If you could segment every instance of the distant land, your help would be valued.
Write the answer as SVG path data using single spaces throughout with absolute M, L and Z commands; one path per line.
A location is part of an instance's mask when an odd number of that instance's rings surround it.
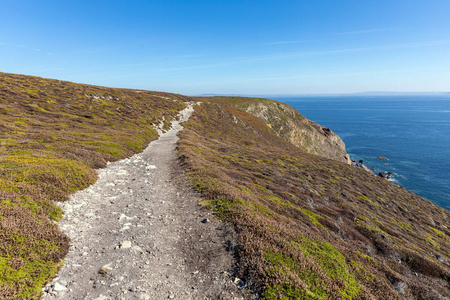
M 388 96 L 450 96 L 450 92 L 404 92 L 382 91 L 366 91 L 368 92 L 346 93 L 333 93 L 311 94 L 203 94 L 198 96 L 226 96 L 239 97 L 237 96 L 246 97 L 262 97 L 266 98 L 281 97 L 334 97 L 338 96 L 353 97 L 365 97 Z

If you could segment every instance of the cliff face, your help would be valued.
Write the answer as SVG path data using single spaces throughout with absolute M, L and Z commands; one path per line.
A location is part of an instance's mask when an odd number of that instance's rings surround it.
M 258 103 L 252 104 L 247 107 L 246 112 L 264 120 L 277 134 L 308 153 L 315 154 L 327 158 L 351 164 L 350 158 L 346 152 L 344 143 L 341 138 L 330 129 L 312 121 L 307 119 L 292 107 L 286 104 L 273 101 L 272 103 Z
M 246 112 L 264 121 L 266 125 L 273 129 L 277 135 L 288 141 L 308 153 L 350 164 L 350 159 L 345 149 L 345 145 L 341 138 L 330 129 L 307 119 L 292 107 L 286 104 L 272 100 L 264 99 L 241 98 L 235 97 L 214 97 L 209 99 L 214 102 L 218 102 L 224 105 L 228 105 Z

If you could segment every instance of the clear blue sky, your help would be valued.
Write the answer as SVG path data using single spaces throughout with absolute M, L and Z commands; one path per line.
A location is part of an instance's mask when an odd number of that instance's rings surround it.
M 159 1 L 77 0 L 50 1 L 46 0 L 1 0 L 0 5 L 0 71 L 32 75 L 99 85 L 157 90 L 189 94 L 215 93 L 268 94 L 312 93 L 337 93 L 371 91 L 450 91 L 450 0 L 420 0 L 359 0 L 237 1 L 163 0 Z

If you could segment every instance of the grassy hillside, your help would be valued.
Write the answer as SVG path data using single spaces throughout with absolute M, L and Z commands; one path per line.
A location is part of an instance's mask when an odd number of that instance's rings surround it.
M 450 257 L 450 212 L 400 187 L 345 163 L 340 142 L 321 126 L 307 120 L 287 106 L 268 99 L 214 97 L 195 99 L 205 102 L 198 106 L 181 134 L 179 144 L 180 161 L 191 178 L 192 184 L 202 195 L 202 204 L 211 207 L 219 217 L 231 223 L 236 231 L 237 243 L 230 245 L 238 258 L 240 277 L 245 278 L 250 286 L 260 291 L 263 299 L 438 299 L 449 297 Z M 55 223 L 63 214 L 54 201 L 65 201 L 70 193 L 88 186 L 96 180 L 95 168 L 104 167 L 107 162 L 126 157 L 140 151 L 157 136 L 154 126 L 168 127 L 169 122 L 190 98 L 168 93 L 98 87 L 35 77 L 0 73 L 0 282 L 0 299 L 38 299 L 42 285 L 54 276 L 69 247 L 69 240 L 59 230 Z
M 54 224 L 63 214 L 54 201 L 64 201 L 70 193 L 96 182 L 95 168 L 105 167 L 107 161 L 112 161 L 129 156 L 140 151 L 151 141 L 158 137 L 153 127 L 160 124 L 166 127 L 179 110 L 183 108 L 186 97 L 166 93 L 98 87 L 27 76 L 0 73 L 0 275 L 0 299 L 11 299 L 16 298 L 37 299 L 43 284 L 56 274 L 57 269 L 68 250 L 69 240 Z
M 275 133 L 263 120 L 236 108 L 230 109 L 238 102 L 245 107 L 258 100 L 242 98 L 222 98 L 214 104 L 214 98 L 207 99 L 198 107 L 181 134 L 179 144 L 180 159 L 197 190 L 202 193 L 202 203 L 212 208 L 219 217 L 232 223 L 237 233 L 237 245 L 234 250 L 239 260 L 240 277 L 246 278 L 252 287 L 261 291 L 263 299 L 439 299 L 450 296 L 449 282 L 450 270 L 450 212 L 394 184 L 347 164 L 306 153 Z

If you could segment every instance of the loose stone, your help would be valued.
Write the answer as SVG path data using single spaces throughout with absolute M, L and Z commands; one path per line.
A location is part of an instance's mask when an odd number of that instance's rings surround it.
M 120 248 L 123 249 L 131 248 L 131 241 L 124 241 L 120 244 Z

